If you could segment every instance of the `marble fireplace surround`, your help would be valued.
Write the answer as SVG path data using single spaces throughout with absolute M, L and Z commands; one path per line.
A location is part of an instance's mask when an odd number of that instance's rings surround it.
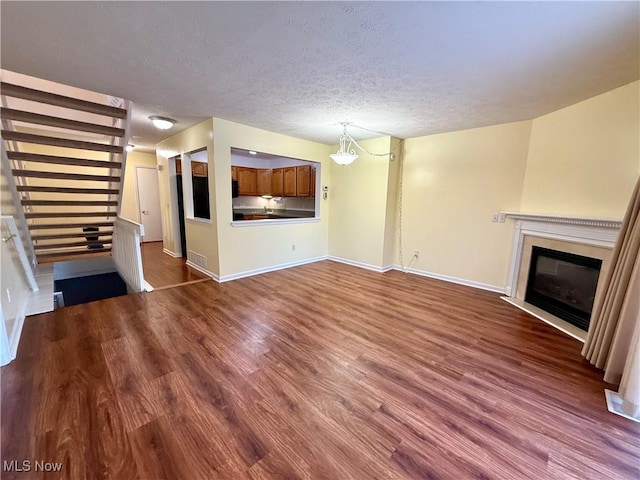
M 583 342 L 586 338 L 586 332 L 551 314 L 524 301 L 531 257 L 532 247 L 537 246 L 594 258 L 601 259 L 602 263 L 596 294 L 597 299 L 602 293 L 602 280 L 609 270 L 611 257 L 617 236 L 622 222 L 617 220 L 514 212 L 500 212 L 507 218 L 515 220 L 514 232 L 509 271 L 504 300 L 544 321 Z

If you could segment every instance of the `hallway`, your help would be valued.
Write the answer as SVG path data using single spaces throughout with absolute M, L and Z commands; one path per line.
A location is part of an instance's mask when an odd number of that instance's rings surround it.
M 187 266 L 185 258 L 175 258 L 163 253 L 163 242 L 149 242 L 141 244 L 142 260 L 145 280 L 155 289 L 165 288 L 198 281 L 204 281 L 208 279 L 207 276 Z

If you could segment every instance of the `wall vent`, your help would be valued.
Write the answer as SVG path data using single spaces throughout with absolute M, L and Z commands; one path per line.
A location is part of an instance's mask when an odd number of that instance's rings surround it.
M 187 255 L 188 260 L 195 265 L 196 265 L 206 270 L 207 268 L 207 258 L 204 256 L 191 250 L 188 250 Z

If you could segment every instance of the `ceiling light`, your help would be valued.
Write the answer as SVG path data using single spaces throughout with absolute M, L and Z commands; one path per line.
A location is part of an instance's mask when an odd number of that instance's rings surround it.
M 163 130 L 170 129 L 177 121 L 167 117 L 153 116 L 148 117 L 152 122 L 156 128 Z
M 135 147 L 133 144 L 128 144 L 126 147 L 126 151 L 129 152 L 133 151 Z
M 252 155 L 257 155 L 257 152 L 255 151 L 250 150 L 248 153 Z
M 343 133 L 340 137 L 339 142 L 339 150 L 334 154 L 330 154 L 330 156 L 338 165 L 348 165 L 355 161 L 359 156 L 352 147 L 353 146 L 366 153 L 373 156 L 383 156 L 390 155 L 390 160 L 394 160 L 393 154 L 390 152 L 379 154 L 370 152 L 360 146 L 346 130 L 348 123 L 342 123 L 343 127 Z

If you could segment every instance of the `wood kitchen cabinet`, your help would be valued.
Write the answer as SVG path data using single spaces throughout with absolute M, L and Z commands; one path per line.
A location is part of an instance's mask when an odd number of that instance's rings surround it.
M 317 171 L 315 166 L 311 166 L 310 179 L 310 192 L 309 196 L 311 197 L 315 197 L 316 191 L 316 171 Z
M 253 196 L 257 195 L 257 169 L 244 167 L 237 167 L 237 172 L 239 192 L 239 196 Z
M 206 163 L 200 162 L 191 162 L 191 165 L 192 175 L 198 177 L 207 177 L 208 175 L 208 166 Z
M 238 167 L 236 166 L 231 166 L 231 174 L 232 180 L 238 180 L 238 170 L 237 172 Z
M 271 195 L 278 197 L 284 196 L 284 168 L 275 168 L 272 170 L 271 183 Z
M 283 169 L 284 187 L 284 196 L 289 196 L 293 197 L 297 196 L 297 182 L 296 167 L 286 167 Z
M 301 197 L 310 197 L 310 174 L 311 168 L 308 164 L 303 166 L 295 166 L 296 174 L 296 196 Z
M 257 195 L 272 195 L 271 191 L 272 189 L 272 169 L 257 169 Z

